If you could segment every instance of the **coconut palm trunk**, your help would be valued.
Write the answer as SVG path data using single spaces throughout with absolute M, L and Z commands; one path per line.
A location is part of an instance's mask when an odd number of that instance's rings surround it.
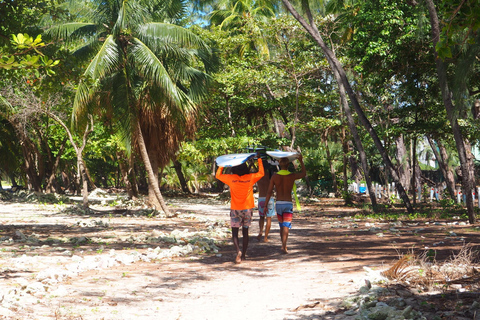
M 146 169 L 149 181 L 149 185 L 153 190 L 156 198 L 162 209 L 167 216 L 170 216 L 170 212 L 164 200 L 160 190 L 157 175 L 154 171 L 152 167 L 146 146 L 143 136 L 140 124 L 138 121 L 137 125 L 137 129 L 136 133 L 141 156 Z

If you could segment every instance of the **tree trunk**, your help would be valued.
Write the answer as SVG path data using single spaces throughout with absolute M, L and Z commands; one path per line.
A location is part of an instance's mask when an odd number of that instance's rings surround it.
M 342 139 L 343 159 L 343 164 L 342 168 L 343 176 L 343 190 L 345 195 L 349 194 L 348 193 L 348 179 L 347 175 L 348 175 L 347 169 L 348 165 L 348 142 L 346 138 L 346 130 L 344 126 L 342 129 Z M 345 199 L 345 205 L 351 205 L 352 203 L 351 197 L 346 196 Z
M 309 8 L 305 8 L 310 22 L 310 24 L 306 22 L 300 14 L 296 11 L 288 0 L 282 0 L 283 3 L 289 11 L 300 23 L 314 39 L 324 53 L 330 65 L 334 72 L 338 72 L 338 75 L 348 95 L 361 122 L 372 138 L 379 152 L 395 183 L 400 196 L 404 203 L 408 213 L 413 213 L 413 208 L 407 195 L 401 183 L 390 159 L 382 143 L 372 125 L 366 117 L 346 76 L 345 71 L 333 52 L 326 46 L 314 22 Z
M 419 185 L 418 187 L 416 176 L 417 178 L 416 161 L 416 155 L 417 139 L 416 136 L 413 140 L 413 146 L 411 150 L 411 158 L 412 164 L 411 163 L 412 172 L 411 180 L 412 189 L 413 205 L 415 208 L 416 204 L 417 196 L 418 193 L 417 188 L 421 187 Z
M 132 199 L 136 199 L 139 195 L 139 191 L 137 177 L 135 167 L 134 155 L 132 153 L 128 159 L 128 173 L 129 181 L 131 178 L 132 195 Z
M 295 66 L 289 50 L 288 42 L 286 41 L 285 40 L 284 44 L 287 56 L 288 56 L 289 61 L 292 68 L 292 75 L 294 79 L 295 83 L 295 115 L 293 123 L 293 125 L 291 128 L 291 141 L 290 148 L 293 149 L 294 147 L 295 142 L 296 138 L 296 125 L 298 121 L 299 100 L 299 96 L 300 82 L 295 71 Z
M 338 190 L 338 188 L 336 176 L 336 172 L 334 164 L 334 162 L 332 159 L 329 148 L 327 136 L 326 133 L 322 140 L 324 141 L 327 159 L 327 160 L 329 164 L 331 177 L 332 177 L 333 187 L 333 192 L 336 194 Z
M 159 203 L 161 208 L 164 212 L 167 216 L 171 216 L 170 212 L 166 204 L 160 191 L 157 174 L 153 170 L 146 147 L 145 143 L 141 129 L 140 123 L 137 121 L 137 130 L 136 130 L 138 141 L 141 157 L 142 155 L 143 162 L 147 171 L 149 182 L 149 188 L 152 188 L 157 200 Z
M 83 151 L 86 145 L 88 136 L 93 130 L 93 117 L 89 116 L 90 123 L 86 125 L 84 133 L 82 140 L 82 144 L 79 148 L 75 142 L 72 135 L 70 130 L 60 118 L 54 114 L 50 112 L 45 113 L 63 127 L 66 132 L 69 139 L 76 153 L 77 159 L 77 179 L 82 179 L 82 187 L 81 191 L 83 196 L 83 206 L 88 209 L 88 197 L 89 193 L 88 188 L 88 182 L 89 180 L 86 167 L 83 158 Z M 76 185 L 77 187 L 77 192 L 79 191 L 80 181 L 77 181 Z
M 443 143 L 438 143 L 441 158 L 443 159 L 443 162 L 445 166 L 446 171 L 446 175 L 445 177 L 447 189 L 452 199 L 455 199 L 455 176 L 453 168 L 452 168 L 448 165 L 448 161 L 450 157 Z
M 462 177 L 462 183 L 463 191 L 466 197 L 467 214 L 469 218 L 469 222 L 473 224 L 476 220 L 474 208 L 474 204 L 472 192 L 475 186 L 473 156 L 471 152 L 471 147 L 469 141 L 463 137 L 460 127 L 457 120 L 449 86 L 448 87 L 446 65 L 438 56 L 437 52 L 434 50 L 436 66 L 443 99 L 445 107 L 452 129 L 461 165 Z M 440 26 L 435 5 L 433 0 L 425 0 L 429 13 L 432 32 L 432 37 L 433 47 L 435 49 L 440 37 Z
M 91 177 L 90 172 L 88 168 L 89 167 L 84 166 L 85 170 L 85 174 L 87 179 L 87 185 L 90 184 L 92 190 L 96 189 L 97 187 L 94 182 L 92 178 Z M 104 184 L 107 186 L 107 183 Z M 83 154 L 83 150 L 82 148 L 82 152 Z M 83 161 L 83 158 L 82 159 Z
M 175 160 L 174 163 L 174 168 L 178 177 L 181 187 L 183 192 L 188 193 L 190 193 L 190 191 L 188 187 L 187 182 L 183 173 L 182 168 L 182 164 L 177 160 Z
M 396 158 L 398 162 L 397 166 L 400 180 L 402 184 L 406 190 L 410 190 L 411 180 L 410 165 L 408 159 L 408 153 L 406 148 L 404 139 L 403 134 L 397 137 L 395 142 L 396 146 Z
M 88 197 L 89 193 L 88 188 L 88 177 L 86 172 L 86 168 L 82 155 L 83 149 L 77 153 L 78 172 L 81 177 L 82 183 L 82 190 L 83 206 L 84 208 L 88 208 Z
M 20 137 L 21 144 L 24 161 L 25 171 L 28 178 L 29 185 L 29 189 L 33 189 L 36 193 L 41 191 L 41 178 L 40 173 L 37 171 L 39 162 L 43 161 L 43 158 L 38 149 L 32 141 L 26 136 L 22 134 Z
M 235 137 L 236 135 L 235 129 L 233 123 L 231 109 L 229 102 L 229 98 L 227 95 L 225 98 L 227 113 L 229 126 L 230 126 L 231 133 L 231 137 Z
M 117 160 L 119 164 L 120 173 L 121 175 L 121 179 L 123 182 L 125 186 L 129 199 L 133 199 L 137 197 L 134 193 L 132 184 L 129 177 L 129 162 L 125 161 L 126 157 L 125 153 L 122 151 L 117 150 L 116 152 Z
M 370 169 L 368 163 L 366 154 L 360 137 L 349 105 L 347 100 L 345 88 L 341 80 L 339 73 L 333 68 L 333 72 L 339 87 L 340 99 L 341 105 L 345 114 L 349 128 L 353 138 L 353 141 L 359 153 L 360 160 L 364 174 L 367 189 L 369 190 L 369 195 L 372 206 L 372 210 L 377 213 L 378 209 L 377 200 L 376 198 L 371 178 L 369 174 Z
M 431 138 L 432 137 L 427 136 L 427 139 L 431 147 L 437 161 L 440 169 L 445 180 L 447 191 L 451 199 L 455 199 L 455 181 L 453 172 L 448 166 L 448 159 L 449 157 L 444 146 L 437 141 L 438 146 L 440 153 L 437 149 L 437 147 Z
M 49 178 L 47 180 L 47 184 L 45 190 L 48 193 L 57 192 L 55 193 L 60 193 L 60 190 L 59 185 L 56 181 L 56 172 L 59 166 L 61 156 L 63 153 L 66 144 L 67 138 L 64 138 L 64 139 L 61 144 L 60 148 L 55 159 L 55 161 L 51 169 L 51 173 Z

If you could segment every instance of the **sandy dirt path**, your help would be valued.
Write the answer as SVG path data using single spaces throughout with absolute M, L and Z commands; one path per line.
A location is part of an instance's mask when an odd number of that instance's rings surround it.
M 67 269 L 76 255 L 83 257 L 90 255 L 101 257 L 108 256 L 107 248 L 99 240 L 88 248 L 80 245 L 69 249 L 65 243 L 58 248 L 52 245 L 43 251 L 40 245 L 26 245 L 16 241 L 5 245 L 2 254 L 2 285 L 0 289 L 4 297 L 15 288 L 23 295 L 22 306 L 4 303 L 0 313 L 0 319 L 239 319 L 349 319 L 345 316 L 329 314 L 344 297 L 356 293 L 364 281 L 363 263 L 339 255 L 335 257 L 324 257 L 328 244 L 322 235 L 322 225 L 315 219 L 304 218 L 296 220 L 289 239 L 289 255 L 281 254 L 277 223 L 273 223 L 270 243 L 259 243 L 255 237 L 258 232 L 257 214 L 250 233 L 250 244 L 246 261 L 238 265 L 233 263 L 234 253 L 229 237 L 217 253 L 193 254 L 184 257 L 108 265 L 84 271 L 28 292 L 25 288 L 40 283 L 34 279 L 42 270 L 60 267 Z M 20 230 L 26 236 L 33 234 L 38 237 L 83 236 L 92 238 L 106 232 L 113 243 L 124 234 L 139 234 L 151 232 L 157 229 L 168 230 L 201 229 L 202 225 L 194 222 L 205 218 L 210 221 L 229 221 L 228 204 L 215 201 L 178 200 L 170 199 L 169 204 L 174 212 L 194 214 L 195 218 L 191 220 L 150 218 L 109 214 L 108 219 L 108 228 L 77 228 L 78 224 L 101 220 L 106 221 L 108 217 L 76 216 L 61 214 L 55 207 L 31 204 L 15 204 L 5 203 L 0 206 L 2 234 L 7 237 Z M 110 251 L 113 246 L 119 252 L 131 252 L 132 248 L 120 243 L 107 245 Z M 143 254 L 156 245 L 142 245 L 132 249 Z

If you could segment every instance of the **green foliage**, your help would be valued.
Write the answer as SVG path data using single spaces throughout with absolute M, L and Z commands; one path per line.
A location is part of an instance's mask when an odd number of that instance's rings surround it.
M 25 34 L 20 33 L 16 35 L 12 35 L 12 39 L 11 44 L 15 53 L 9 54 L 0 51 L 0 69 L 10 70 L 15 69 L 30 69 L 34 71 L 37 77 L 39 77 L 38 69 L 44 69 L 48 76 L 56 74 L 52 68 L 58 65 L 60 61 L 50 59 L 42 53 L 41 49 L 46 46 L 42 39 L 41 34 L 34 38 L 25 33 Z M 28 53 L 34 51 L 33 55 Z
M 444 59 L 453 57 L 452 48 L 457 47 L 466 47 L 470 44 L 477 42 L 476 35 L 480 28 L 480 24 L 478 22 L 478 18 L 480 15 L 480 9 L 477 1 L 471 0 L 462 1 L 460 6 L 457 1 L 445 0 L 440 2 L 436 5 L 439 12 L 444 23 L 441 32 L 441 36 L 437 44 L 436 49 L 440 57 Z
M 88 113 L 96 114 L 95 130 L 84 152 L 86 163 L 95 182 L 101 186 L 119 185 L 117 154 L 135 154 L 135 149 L 125 147 L 124 142 L 132 142 L 136 119 L 148 121 L 145 125 L 147 139 L 156 147 L 164 137 L 172 138 L 176 130 L 189 133 L 178 137 L 177 143 L 188 136 L 191 140 L 173 148 L 158 148 L 157 153 L 169 153 L 165 163 L 177 156 L 191 189 L 196 190 L 211 183 L 215 156 L 244 150 L 246 146 L 263 145 L 274 148 L 290 145 L 295 132 L 295 145 L 304 155 L 308 177 L 313 181 L 332 182 L 331 165 L 340 181 L 344 156 L 357 157 L 353 146 L 345 151 L 342 143 L 351 139 L 345 125 L 336 82 L 319 47 L 293 17 L 275 12 L 278 7 L 267 8 L 264 1 L 222 1 L 212 11 L 212 24 L 204 28 L 191 26 L 197 21 L 183 17 L 185 2 L 137 1 L 118 2 L 127 14 L 123 15 L 110 1 L 94 1 L 90 2 L 22 1 L 0 7 L 0 29 L 16 35 L 0 53 L 1 86 L 13 83 L 16 97 L 11 114 L 2 113 L 0 129 L 0 170 L 18 173 L 24 161 L 12 123 L 24 114 L 26 136 L 33 142 L 31 149 L 37 148 L 39 160 L 56 156 L 65 138 L 63 130 L 44 116 L 26 113 L 33 108 L 53 111 L 68 123 L 73 100 L 76 120 Z M 402 135 L 407 145 L 425 135 L 444 140 L 449 150 L 455 150 L 442 102 L 432 52 L 429 26 L 421 4 L 413 6 L 408 2 L 382 0 L 375 2 L 346 2 L 336 8 L 331 1 L 326 8 L 335 16 L 322 17 L 323 8 L 317 7 L 315 19 L 322 35 L 344 64 L 365 112 L 392 157 L 397 153 L 396 139 Z M 444 27 L 437 50 L 448 64 L 448 73 L 466 79 L 455 79 L 451 82 L 458 87 L 456 98 L 462 131 L 475 143 L 479 137 L 479 121 L 472 119 L 469 108 L 479 88 L 477 55 L 478 8 L 468 0 L 459 5 L 451 0 L 436 3 Z M 358 125 L 370 166 L 382 172 L 384 165 L 368 133 Z M 31 37 L 37 30 L 27 27 L 36 23 L 40 14 L 46 12 L 46 3 L 51 4 L 51 13 L 43 22 L 57 25 L 41 36 Z M 69 172 L 75 171 L 76 154 L 68 142 L 60 160 L 59 170 Z M 179 183 L 173 168 L 166 166 L 162 180 L 165 187 L 178 188 Z M 198 131 L 194 135 L 186 120 L 191 115 L 197 117 Z M 170 126 L 160 128 L 160 121 L 171 120 Z M 458 205 L 442 204 L 446 209 L 457 210 Z M 204 101 L 206 83 L 213 83 Z M 16 17 L 12 15 L 13 7 L 20 8 Z M 49 42 L 51 37 L 68 41 Z M 37 98 L 27 100 L 27 91 Z M 158 135 L 151 132 L 158 127 Z M 457 159 L 454 151 L 450 159 Z

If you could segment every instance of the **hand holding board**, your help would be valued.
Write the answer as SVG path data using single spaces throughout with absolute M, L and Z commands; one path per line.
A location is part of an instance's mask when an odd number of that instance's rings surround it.
M 267 154 L 271 157 L 275 159 L 288 158 L 290 162 L 291 162 L 297 159 L 300 155 L 299 153 L 295 152 L 277 151 L 266 151 Z
M 232 167 L 237 166 L 245 162 L 254 157 L 255 157 L 256 153 L 240 153 L 236 154 L 229 154 L 217 157 L 216 160 L 216 164 L 220 167 Z

